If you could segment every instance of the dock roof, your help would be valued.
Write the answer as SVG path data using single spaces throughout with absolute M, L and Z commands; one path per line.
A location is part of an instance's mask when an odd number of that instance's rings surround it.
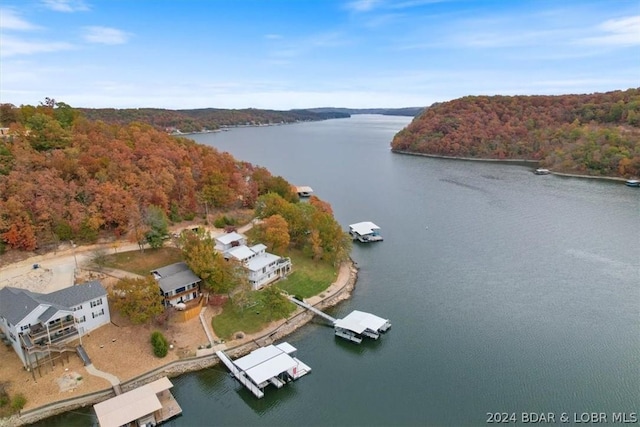
M 248 375 L 254 383 L 259 385 L 272 378 L 297 366 L 297 362 L 283 349 L 273 345 L 269 345 L 258 349 L 243 357 L 234 361 L 234 364 Z
M 373 331 L 377 331 L 385 325 L 388 321 L 388 320 L 369 313 L 354 310 L 354 311 L 342 319 L 338 319 L 335 323 L 335 327 L 347 329 L 359 334 L 368 329 Z
M 350 229 L 360 235 L 364 235 L 373 233 L 375 231 L 373 230 L 378 230 L 381 228 L 372 222 L 368 221 L 364 221 L 366 222 L 362 222 L 349 225 Z
M 158 393 L 167 389 L 173 386 L 168 378 L 164 377 L 158 380 L 94 405 L 94 409 L 101 427 L 118 427 L 124 425 L 161 409 L 162 405 L 157 396 Z

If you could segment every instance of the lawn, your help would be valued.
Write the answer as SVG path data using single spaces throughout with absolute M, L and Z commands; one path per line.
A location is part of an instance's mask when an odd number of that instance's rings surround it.
M 252 302 L 248 303 L 243 309 L 236 307 L 229 300 L 225 305 L 221 314 L 213 317 L 212 326 L 217 335 L 226 340 L 231 339 L 234 333 L 240 331 L 249 334 L 259 331 L 267 324 L 274 319 L 264 298 L 265 291 L 253 291 L 251 297 Z M 301 298 L 307 298 L 319 294 L 330 286 L 335 280 L 337 276 L 337 269 L 331 265 L 323 262 L 316 262 L 306 257 L 299 252 L 292 252 L 291 256 L 294 270 L 287 278 L 272 285 Z M 289 311 L 293 312 L 295 306 L 291 303 Z
M 293 252 L 291 256 L 293 267 L 293 272 L 285 279 L 278 282 L 277 286 L 291 295 L 303 298 L 308 298 L 319 294 L 328 288 L 337 278 L 338 269 L 330 264 L 325 262 L 314 261 L 298 252 Z
M 145 249 L 143 253 L 138 250 L 108 255 L 105 256 L 104 266 L 127 271 L 144 276 L 148 274 L 152 270 L 171 264 L 182 261 L 182 255 L 179 249 L 171 247 L 166 247 L 157 249 Z

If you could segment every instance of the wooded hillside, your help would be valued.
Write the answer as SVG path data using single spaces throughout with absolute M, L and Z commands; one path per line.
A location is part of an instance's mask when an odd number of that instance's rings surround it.
M 338 112 L 313 112 L 309 110 L 294 110 L 284 111 L 249 109 L 216 109 L 212 108 L 184 110 L 175 110 L 144 108 L 140 109 L 83 109 L 78 110 L 87 118 L 93 120 L 100 120 L 107 123 L 128 124 L 135 121 L 147 123 L 161 130 L 178 130 L 183 133 L 198 132 L 205 130 L 215 130 L 222 127 L 292 123 L 303 121 L 316 121 L 334 118 L 347 118 L 349 114 Z
M 173 221 L 192 218 L 208 209 L 253 208 L 259 195 L 274 192 L 289 200 L 298 200 L 288 181 L 280 177 L 274 177 L 265 169 L 234 159 L 231 155 L 183 138 L 174 137 L 147 124 L 116 125 L 88 120 L 68 105 L 49 100 L 43 105 L 20 109 L 20 121 L 11 123 L 8 135 L 0 138 L 0 253 L 4 246 L 28 250 L 48 244 L 69 240 L 91 242 L 100 234 L 133 235 L 134 240 L 143 230 L 149 216 L 159 209 Z M 5 121 L 15 109 L 4 109 L 1 114 Z
M 501 159 L 524 159 L 540 161 L 540 166 L 558 171 L 599 176 L 616 176 L 625 177 L 640 176 L 640 89 L 584 95 L 540 96 L 470 96 L 431 106 L 413 120 L 411 124 L 396 135 L 391 144 L 392 150 L 399 151 L 458 157 Z

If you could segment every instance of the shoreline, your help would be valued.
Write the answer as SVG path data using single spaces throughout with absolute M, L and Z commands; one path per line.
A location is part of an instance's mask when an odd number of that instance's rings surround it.
M 164 376 L 172 378 L 191 372 L 196 372 L 216 365 L 220 362 L 215 354 L 215 350 L 223 349 L 233 359 L 249 353 L 257 348 L 270 344 L 289 335 L 312 320 L 315 315 L 311 312 L 302 308 L 298 307 L 294 313 L 286 319 L 275 322 L 259 332 L 248 335 L 235 345 L 231 342 L 212 348 L 203 355 L 174 361 L 160 367 L 144 373 L 121 383 L 122 392 L 131 390 Z M 15 427 L 29 424 L 76 409 L 96 404 L 116 395 L 112 388 L 107 388 L 99 391 L 49 403 L 26 411 L 22 411 L 19 416 L 0 419 L 0 427 Z M 335 282 L 331 283 L 326 290 L 315 296 L 304 300 L 308 303 L 320 309 L 328 308 L 350 298 L 357 281 L 358 269 L 354 261 L 350 259 L 340 266 Z M 228 343 L 233 346 L 227 348 Z
M 501 159 L 479 158 L 460 157 L 439 155 L 420 153 L 391 149 L 391 153 L 406 155 L 426 157 L 430 158 L 481 162 L 498 163 L 513 164 L 527 166 L 532 165 L 536 166 L 541 162 L 536 160 L 518 159 Z M 592 179 L 626 182 L 627 178 L 608 176 L 597 176 L 563 172 L 551 171 L 551 174 L 566 177 Z

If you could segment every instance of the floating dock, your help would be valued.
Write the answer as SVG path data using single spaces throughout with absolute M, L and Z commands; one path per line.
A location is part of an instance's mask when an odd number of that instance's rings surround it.
M 377 340 L 381 333 L 385 332 L 392 326 L 388 320 L 366 312 L 355 310 L 351 313 L 342 319 L 336 319 L 313 306 L 290 296 L 288 298 L 297 305 L 309 310 L 331 322 L 335 331 L 335 335 L 357 343 L 361 343 L 364 336 Z
M 297 379 L 311 372 L 311 368 L 295 357 L 296 348 L 286 342 L 276 345 L 271 345 L 257 349 L 249 354 L 233 361 L 221 350 L 215 353 L 228 368 L 234 377 L 257 397 L 261 399 L 264 395 L 264 389 L 270 384 L 280 388 L 289 382 Z

